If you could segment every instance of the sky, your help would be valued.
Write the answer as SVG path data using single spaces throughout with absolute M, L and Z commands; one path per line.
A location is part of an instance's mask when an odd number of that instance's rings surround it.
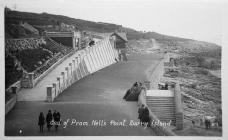
M 75 18 L 89 20 L 99 22 L 104 22 L 113 23 L 136 29 L 142 31 L 152 31 L 168 35 L 194 39 L 203 41 L 212 42 L 221 45 L 222 31 L 222 7 L 225 1 L 217 0 L 161 0 L 94 0 L 3 0 L 4 4 L 11 9 L 21 11 L 40 13 L 45 12 L 53 14 L 63 15 Z

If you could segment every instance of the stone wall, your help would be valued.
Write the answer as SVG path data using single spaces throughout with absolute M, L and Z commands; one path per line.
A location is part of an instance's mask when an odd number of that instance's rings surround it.
M 164 82 L 164 78 L 165 77 L 163 77 L 167 69 L 171 69 L 175 70 L 177 69 L 174 64 L 174 62 L 172 58 L 174 56 L 170 55 L 172 54 L 166 53 L 163 58 L 157 65 L 148 79 L 150 83 L 150 88 L 148 89 L 158 89 L 158 83 L 162 81 Z M 176 129 L 183 129 L 183 117 L 182 100 L 181 96 L 180 87 L 179 83 L 172 83 L 173 88 L 168 88 L 171 89 L 174 94 L 174 98 L 175 114 L 176 124 L 175 122 Z M 166 82 L 171 82 L 169 81 L 165 81 Z
M 12 94 L 12 96 L 7 102 L 6 100 L 5 107 L 5 115 L 11 110 L 12 110 L 15 105 L 17 101 L 17 94 L 21 88 L 21 84 L 19 80 L 18 82 L 16 82 L 13 84 L 7 89 L 6 90 L 6 94 Z
M 6 89 L 6 92 L 13 93 L 13 88 L 16 87 L 16 92 L 19 92 L 21 88 L 21 81 L 18 81 L 16 82 L 10 86 L 10 87 Z
M 10 100 L 6 102 L 5 107 L 5 115 L 14 107 L 17 101 L 17 95 L 15 94 Z
M 154 132 L 155 131 L 156 134 L 160 136 L 173 136 L 177 135 L 173 132 L 172 131 L 169 127 L 157 125 L 151 125 L 151 130 L 152 128 Z M 146 90 L 142 90 L 139 96 L 138 100 L 138 104 L 140 107 L 143 103 L 145 105 L 147 104 L 146 97 Z M 149 110 L 149 114 L 150 120 L 153 120 L 154 122 L 158 122 L 159 120 L 155 114 L 150 110 L 150 108 L 148 108 Z
M 82 78 L 110 65 L 116 62 L 115 60 L 118 56 L 117 50 L 110 44 L 112 44 L 108 37 L 106 38 L 99 42 L 98 41 L 96 45 L 90 47 L 86 47 L 85 49 L 77 51 L 74 55 L 74 59 L 67 65 L 65 67 L 65 71 L 62 71 L 60 76 L 56 77 L 56 81 L 54 81 L 47 86 L 47 102 L 53 102 L 55 98 L 71 85 Z
M 163 58 L 157 65 L 150 76 L 149 75 L 148 79 L 150 82 L 150 88 L 153 89 L 158 89 L 158 84 L 161 80 L 163 76 L 164 72 L 165 69 L 164 64 L 165 63 L 169 61 L 169 54 L 165 54 L 163 57 Z

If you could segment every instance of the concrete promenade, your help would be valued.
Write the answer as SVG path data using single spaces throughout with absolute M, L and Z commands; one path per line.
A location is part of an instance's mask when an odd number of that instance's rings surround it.
M 137 122 L 138 113 L 137 112 L 137 102 L 127 102 L 122 99 L 127 89 L 130 88 L 135 81 L 142 81 L 146 80 L 146 72 L 148 68 L 152 68 L 161 60 L 161 55 L 157 54 L 146 54 L 144 55 L 134 54 L 129 56 L 129 61 L 117 63 L 100 70 L 91 75 L 80 80 L 75 83 L 56 98 L 55 102 L 51 103 L 47 103 L 42 101 L 46 92 L 42 90 L 42 86 L 46 87 L 45 83 L 49 83 L 47 81 L 53 77 L 55 78 L 64 67 L 64 63 L 68 65 L 68 61 L 61 64 L 38 84 L 35 88 L 27 92 L 23 91 L 25 94 L 20 96 L 21 101 L 16 104 L 15 108 L 6 115 L 5 132 L 6 136 L 48 136 L 46 135 L 55 136 L 103 136 L 107 135 L 112 136 L 143 136 L 156 135 L 149 127 L 145 129 L 141 126 L 130 126 L 128 122 L 132 121 Z M 54 128 L 48 133 L 45 126 L 44 133 L 40 133 L 37 123 L 39 113 L 42 111 L 46 116 L 48 109 L 60 111 L 63 122 L 74 119 L 78 122 L 88 122 L 89 126 L 71 125 L 69 122 L 65 129 L 63 124 L 59 127 L 59 131 L 55 133 Z M 93 120 L 106 122 L 106 125 L 98 126 L 91 125 Z M 115 126 L 109 122 L 111 121 L 120 122 L 124 121 L 126 119 L 125 126 Z M 31 101 L 26 101 L 27 99 L 34 99 Z

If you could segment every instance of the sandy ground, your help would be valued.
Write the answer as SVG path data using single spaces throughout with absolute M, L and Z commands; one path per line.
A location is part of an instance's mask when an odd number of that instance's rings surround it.
M 99 71 L 78 81 L 66 90 L 56 99 L 54 103 L 47 103 L 39 101 L 30 101 L 32 102 L 24 101 L 18 102 L 14 109 L 6 115 L 5 130 L 5 135 L 10 136 L 38 136 L 42 135 L 77 136 L 104 135 L 129 136 L 135 136 L 142 135 L 140 136 L 156 135 L 149 127 L 145 129 L 141 126 L 130 126 L 128 122 L 132 121 L 137 122 L 137 102 L 127 102 L 122 99 L 127 89 L 130 88 L 135 81 L 142 81 L 146 80 L 145 71 L 155 65 L 160 61 L 161 56 L 157 54 L 137 55 L 135 54 L 128 56 L 130 61 L 117 63 Z M 40 133 L 37 124 L 38 115 L 42 111 L 46 114 L 49 109 L 53 110 L 55 109 L 61 113 L 61 117 L 63 122 L 59 128 L 59 132 L 55 132 L 53 128 L 49 133 L 45 126 L 44 133 Z M 113 121 L 120 122 L 126 120 L 125 125 L 115 125 L 109 122 Z M 99 126 L 95 126 L 91 121 L 98 121 L 102 121 Z M 74 124 L 70 125 L 70 124 L 74 118 L 79 123 L 76 125 Z M 80 122 L 87 122 L 88 126 L 80 126 Z M 63 124 L 69 119 L 68 126 L 67 124 L 65 129 Z M 105 121 L 107 125 L 103 125 Z

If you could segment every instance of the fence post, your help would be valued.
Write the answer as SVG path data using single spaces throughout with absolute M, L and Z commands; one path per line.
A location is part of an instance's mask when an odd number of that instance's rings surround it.
M 61 89 L 61 92 L 64 90 L 66 85 L 65 80 L 65 72 L 61 72 L 61 74 L 63 81 Z
M 53 83 L 54 95 L 56 95 L 52 98 L 56 98 L 57 97 L 56 88 L 56 83 Z
M 72 69 L 72 63 L 69 63 L 70 73 L 69 77 L 70 79 L 70 85 L 73 84 L 73 79 L 72 72 L 73 74 Z
M 57 77 L 57 81 L 58 85 L 56 86 L 58 86 L 58 90 L 57 94 L 59 94 L 61 91 L 61 85 L 60 87 L 61 84 L 60 77 Z
M 28 78 L 29 82 L 28 80 L 29 84 L 29 88 L 33 88 L 34 84 L 34 73 L 28 73 L 28 76 L 29 80 Z
M 13 94 L 17 94 L 17 88 L 18 87 L 14 86 L 12 88 L 11 86 L 12 92 Z
M 47 102 L 52 102 L 53 101 L 52 97 L 53 99 L 52 94 L 52 86 L 50 85 L 48 86 L 47 87 Z
M 178 84 L 174 84 L 174 89 L 175 87 L 174 91 L 175 95 L 174 93 L 175 107 L 176 111 L 175 109 L 176 119 L 176 126 L 177 130 L 182 130 L 183 128 L 183 114 L 182 101 L 181 96 L 180 85 Z
M 67 67 L 65 67 L 66 75 L 65 82 L 66 80 L 66 89 L 69 85 L 69 70 L 68 72 L 69 68 Z

